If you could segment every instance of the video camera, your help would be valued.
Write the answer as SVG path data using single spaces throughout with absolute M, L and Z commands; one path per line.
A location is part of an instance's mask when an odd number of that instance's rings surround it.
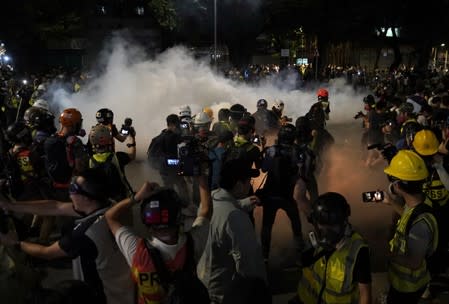
M 179 143 L 177 148 L 178 152 L 178 159 L 167 159 L 167 166 L 177 166 L 178 170 L 178 175 L 183 176 L 198 176 L 202 175 L 202 164 L 208 161 L 208 151 L 206 147 L 202 145 L 196 137 L 191 135 L 187 136 L 183 136 L 181 142 Z
M 122 123 L 122 126 L 120 132 L 123 135 L 127 135 L 132 134 L 134 130 L 132 126 L 132 119 L 130 118 L 126 118 L 123 125 Z
M 398 151 L 396 147 L 390 143 L 383 144 L 379 143 L 375 143 L 377 144 L 372 144 L 367 147 L 368 150 L 376 149 L 379 150 L 384 157 L 389 163 L 395 155 L 396 155 Z

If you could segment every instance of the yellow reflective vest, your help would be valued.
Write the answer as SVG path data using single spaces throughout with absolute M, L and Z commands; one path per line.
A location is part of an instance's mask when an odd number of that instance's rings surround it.
M 301 302 L 307 304 L 317 303 L 328 304 L 354 304 L 359 303 L 359 291 L 356 283 L 353 282 L 353 271 L 358 254 L 361 248 L 368 246 L 359 233 L 353 232 L 351 238 L 348 238 L 341 248 L 337 250 L 328 258 L 323 256 L 312 265 L 303 269 L 303 274 L 298 286 L 298 295 Z
M 441 206 L 444 206 L 447 202 L 449 198 L 449 191 L 445 187 L 440 179 L 436 169 L 432 168 L 429 172 L 431 173 L 426 183 L 423 184 L 423 191 L 426 195 L 426 196 L 432 203 L 436 203 Z
M 426 286 L 430 279 L 430 275 L 426 263 L 425 258 L 417 269 L 412 269 L 406 266 L 399 264 L 393 260 L 389 262 L 388 273 L 388 277 L 391 285 L 399 292 L 414 292 Z M 409 237 L 409 229 L 407 227 L 412 216 L 413 212 L 416 208 L 421 208 L 425 207 L 419 205 L 413 208 L 406 208 L 398 221 L 393 239 L 389 242 L 390 248 L 390 252 L 398 256 L 406 256 L 408 253 L 408 246 L 407 242 Z M 433 234 L 432 246 L 432 250 L 435 251 L 438 244 L 438 228 L 436 219 L 431 213 L 424 211 L 412 219 L 412 225 L 422 220 L 424 220 Z M 428 206 L 427 202 L 425 206 Z

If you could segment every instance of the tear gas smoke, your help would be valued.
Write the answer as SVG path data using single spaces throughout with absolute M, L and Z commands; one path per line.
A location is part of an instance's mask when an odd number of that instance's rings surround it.
M 115 39 L 113 45 L 103 54 L 106 64 L 103 72 L 77 94 L 69 95 L 64 90 L 53 88 L 52 108 L 57 112 L 69 106 L 77 107 L 82 112 L 86 131 L 95 123 L 95 114 L 98 109 L 105 107 L 110 108 L 114 113 L 114 121 L 119 128 L 125 117 L 131 117 L 136 128 L 140 155 L 152 137 L 165 127 L 165 119 L 167 115 L 178 112 L 179 107 L 186 104 L 191 106 L 193 115 L 206 106 L 211 106 L 216 116 L 219 109 L 235 103 L 241 103 L 251 112 L 256 111 L 256 101 L 262 97 L 269 101 L 269 109 L 276 98 L 285 102 L 285 114 L 295 119 L 307 112 L 312 104 L 317 101 L 316 90 L 311 91 L 289 90 L 282 86 L 277 86 L 275 81 L 258 86 L 250 86 L 232 81 L 214 73 L 206 61 L 195 60 L 191 53 L 184 47 L 175 47 L 161 54 L 154 60 L 148 59 L 143 51 L 137 46 L 130 46 L 125 40 Z M 361 108 L 364 95 L 355 93 L 350 86 L 344 86 L 343 80 L 324 85 L 330 92 L 331 124 L 352 121 L 353 113 Z
M 60 89 L 52 91 L 52 108 L 58 107 L 59 112 L 64 108 L 71 106 L 78 108 L 82 113 L 86 130 L 96 123 L 95 114 L 98 109 L 105 107 L 110 108 L 114 113 L 114 122 L 119 128 L 126 117 L 131 117 L 137 133 L 138 158 L 143 159 L 151 138 L 165 128 L 165 117 L 172 113 L 179 114 L 179 107 L 186 104 L 191 106 L 194 115 L 207 105 L 213 109 L 215 119 L 221 107 L 228 107 L 234 103 L 241 103 L 251 112 L 255 112 L 257 100 L 263 98 L 268 100 L 270 109 L 275 99 L 281 99 L 285 104 L 285 115 L 293 118 L 293 122 L 298 117 L 304 115 L 317 100 L 316 93 L 317 87 L 306 90 L 292 90 L 290 83 L 295 83 L 296 80 L 280 81 L 263 82 L 256 87 L 232 81 L 214 73 L 207 62 L 198 60 L 184 47 L 176 47 L 168 50 L 153 59 L 149 59 L 139 47 L 130 45 L 125 41 L 119 39 L 112 44 L 98 61 L 104 60 L 105 66 L 100 74 L 82 89 L 80 93 L 71 95 Z M 379 231 L 383 231 L 389 220 L 387 207 L 361 205 L 361 192 L 385 186 L 385 177 L 381 169 L 373 176 L 373 172 L 363 166 L 359 155 L 361 130 L 360 125 L 354 123 L 353 115 L 363 108 L 362 98 L 369 92 L 355 92 L 352 87 L 345 85 L 342 78 L 320 85 L 328 89 L 331 112 L 328 128 L 336 140 L 336 145 L 331 149 L 329 167 L 319 178 L 319 192 L 336 191 L 344 194 L 353 207 L 351 222 L 365 226 L 364 234 L 367 238 L 374 237 L 379 238 Z M 279 248 L 285 248 L 291 239 L 288 221 L 280 221 L 278 217 L 273 237 L 275 246 L 280 242 Z M 131 176 L 131 183 L 139 187 L 141 181 L 135 182 L 138 174 Z M 145 177 L 146 169 L 140 169 Z M 365 209 L 371 208 L 372 212 Z

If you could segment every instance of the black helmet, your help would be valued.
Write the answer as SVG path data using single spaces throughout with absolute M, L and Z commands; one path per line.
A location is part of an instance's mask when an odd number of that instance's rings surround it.
M 370 94 L 368 95 L 367 96 L 363 98 L 363 102 L 367 104 L 371 105 L 375 104 L 375 99 L 373 95 Z
M 141 219 L 143 224 L 149 227 L 156 227 L 161 228 L 174 227 L 180 225 L 180 210 L 184 204 L 174 189 L 166 188 L 159 188 L 149 197 L 143 200 L 141 207 Z
M 348 218 L 350 215 L 350 207 L 345 198 L 341 194 L 334 192 L 328 192 L 319 196 L 315 201 L 312 206 L 312 210 L 309 216 L 309 220 L 312 224 L 333 225 L 342 225 L 346 223 Z
M 402 136 L 409 140 L 410 142 L 413 141 L 415 134 L 419 131 L 423 129 L 423 126 L 419 123 L 415 121 L 409 121 L 402 126 L 401 135 Z
M 26 145 L 31 144 L 32 140 L 32 137 L 30 129 L 28 128 L 24 122 L 20 121 L 21 122 L 16 122 L 8 126 L 6 133 L 6 137 L 8 141 L 14 144 L 21 143 Z
M 239 121 L 244 115 L 246 111 L 246 109 L 243 105 L 239 104 L 235 104 L 230 107 L 230 115 L 231 119 L 235 121 Z
M 218 117 L 219 121 L 228 121 L 230 116 L 230 110 L 226 108 L 221 108 L 218 113 Z
M 113 114 L 112 110 L 111 110 L 107 108 L 101 108 L 103 109 L 99 109 L 96 114 L 96 118 L 98 123 L 105 124 L 105 125 L 110 124 L 113 122 L 113 118 L 114 114 Z
M 257 108 L 267 108 L 268 103 L 267 102 L 265 99 L 259 99 L 257 102 Z
M 24 116 L 24 120 L 27 126 L 33 129 L 41 130 L 50 128 L 54 128 L 54 115 L 50 112 L 44 109 L 37 107 L 32 106 L 25 111 Z
M 279 129 L 278 136 L 278 143 L 281 144 L 293 144 L 295 140 L 297 134 L 295 125 L 289 124 L 285 124 Z

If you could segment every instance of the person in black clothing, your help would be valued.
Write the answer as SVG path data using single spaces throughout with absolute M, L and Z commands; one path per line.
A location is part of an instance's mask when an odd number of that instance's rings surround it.
M 257 193 L 260 197 L 263 207 L 263 215 L 261 236 L 263 253 L 265 261 L 268 262 L 271 240 L 271 233 L 276 215 L 278 209 L 283 209 L 289 217 L 297 248 L 299 252 L 303 249 L 303 242 L 301 225 L 298 207 L 294 198 L 294 192 L 298 182 L 301 178 L 299 170 L 300 157 L 298 147 L 293 144 L 296 138 L 296 128 L 291 124 L 285 124 L 279 131 L 276 145 L 266 148 L 262 165 L 262 171 L 267 173 L 266 181 L 262 190 Z
M 184 178 L 178 175 L 178 166 L 171 163 L 169 160 L 178 160 L 178 145 L 181 141 L 182 138 L 180 130 L 180 119 L 178 115 L 174 114 L 169 114 L 166 119 L 167 127 L 163 132 L 163 135 L 161 139 L 161 151 L 163 156 L 161 160 L 160 168 L 159 172 L 162 180 L 163 185 L 173 187 L 179 193 L 187 193 L 187 186 Z

